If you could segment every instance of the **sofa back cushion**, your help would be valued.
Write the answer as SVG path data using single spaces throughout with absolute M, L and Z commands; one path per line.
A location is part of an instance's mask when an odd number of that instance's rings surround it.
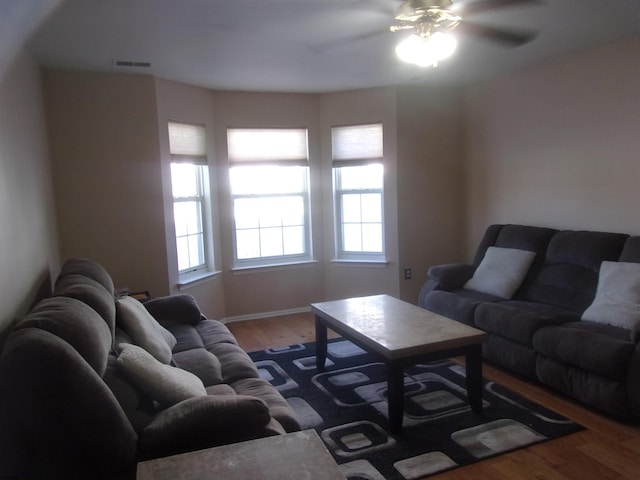
M 112 278 L 105 268 L 94 260 L 86 258 L 71 258 L 65 262 L 58 277 L 57 282 L 67 275 L 81 275 L 92 279 L 96 281 L 106 288 L 109 293 L 113 296 L 114 294 L 114 286 Z
M 549 243 L 543 264 L 529 278 L 527 284 L 522 286 L 517 296 L 521 300 L 545 303 L 560 307 L 580 314 L 592 303 L 597 287 L 599 270 L 603 261 L 615 261 L 619 258 L 628 235 L 614 233 L 579 231 L 562 231 L 554 234 Z
M 100 283 L 88 277 L 75 274 L 68 274 L 58 280 L 53 293 L 54 296 L 61 296 L 74 298 L 83 302 L 99 313 L 108 326 L 112 336 L 115 334 L 116 312 L 115 301 L 113 295 Z
M 622 252 L 618 261 L 623 262 L 629 262 L 640 263 L 640 236 L 633 236 L 628 238 L 625 242 Z
M 534 260 L 519 288 L 512 297 L 518 299 L 522 296 L 518 293 L 525 290 L 529 287 L 528 286 L 537 275 L 545 260 L 547 248 L 551 239 L 558 231 L 554 229 L 542 227 L 508 224 L 504 225 L 496 224 L 488 227 L 475 255 L 473 263 L 477 267 L 483 259 L 488 248 L 492 246 L 497 247 L 515 249 L 534 252 L 535 256 Z
M 479 265 L 485 255 L 486 250 L 491 246 L 529 251 L 536 253 L 535 264 L 542 264 L 550 240 L 557 231 L 549 228 L 508 224 L 510 225 L 491 225 L 487 230 L 479 246 L 474 258 L 474 265 Z
M 107 365 L 108 355 L 112 345 L 112 336 L 108 326 L 98 313 L 80 300 L 67 297 L 53 297 L 40 301 L 27 316 L 16 324 L 16 330 L 27 329 L 39 329 L 49 332 L 65 342 L 77 352 L 100 377 L 104 375 Z

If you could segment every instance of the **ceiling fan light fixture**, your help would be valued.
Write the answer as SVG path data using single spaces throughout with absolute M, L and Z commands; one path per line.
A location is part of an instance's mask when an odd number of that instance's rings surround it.
M 457 42 L 454 36 L 448 33 L 438 32 L 427 35 L 422 35 L 412 34 L 400 42 L 396 48 L 396 53 L 401 60 L 410 63 L 420 66 L 437 66 L 438 62 L 451 56 L 454 52 L 457 46 Z

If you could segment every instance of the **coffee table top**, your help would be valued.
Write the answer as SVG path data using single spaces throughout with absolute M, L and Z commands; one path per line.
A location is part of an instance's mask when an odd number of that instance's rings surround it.
M 137 480 L 177 480 L 181 479 L 218 480 L 241 480 L 252 479 L 273 480 L 296 479 L 333 480 L 346 479 L 314 430 L 303 431 L 221 446 L 142 462 L 137 465 Z
M 352 298 L 311 304 L 311 310 L 331 328 L 350 337 L 376 352 L 389 359 L 405 358 L 459 348 L 482 343 L 486 336 L 485 332 L 387 295 L 380 295 Z

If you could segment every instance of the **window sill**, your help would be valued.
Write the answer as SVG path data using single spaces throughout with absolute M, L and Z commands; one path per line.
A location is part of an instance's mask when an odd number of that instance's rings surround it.
M 182 290 L 197 286 L 212 280 L 216 277 L 222 272 L 218 271 L 208 271 L 206 272 L 199 272 L 182 276 L 180 277 L 177 285 L 179 290 L 182 291 Z
M 358 266 L 376 268 L 386 268 L 389 263 L 386 259 L 384 260 L 368 260 L 346 259 L 333 259 L 330 263 L 347 266 Z
M 303 268 L 307 267 L 312 266 L 318 263 L 316 260 L 306 260 L 304 261 L 285 263 L 270 264 L 247 266 L 240 266 L 232 268 L 231 271 L 235 274 L 239 275 L 251 273 L 254 271 L 262 271 L 266 269 L 273 270 L 286 270 L 299 268 Z

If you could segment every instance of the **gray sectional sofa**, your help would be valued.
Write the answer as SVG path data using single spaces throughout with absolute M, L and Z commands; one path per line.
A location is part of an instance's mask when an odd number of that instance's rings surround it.
M 450 264 L 431 267 L 419 297 L 419 306 L 486 331 L 489 336 L 482 349 L 485 359 L 509 370 L 541 382 L 597 409 L 618 417 L 640 417 L 640 346 L 638 340 L 640 329 L 640 238 L 618 233 L 558 230 L 524 225 L 491 225 L 486 231 L 471 264 Z
M 104 268 L 90 259 L 71 259 L 65 263 L 56 281 L 53 296 L 38 303 L 28 315 L 17 323 L 5 343 L 0 359 L 1 422 L 11 431 L 12 454 L 27 460 L 27 466 L 10 465 L 6 456 L 0 468 L 2 478 L 59 478 L 72 479 L 135 478 L 136 461 L 217 445 L 299 430 L 300 426 L 289 405 L 271 384 L 260 377 L 257 368 L 222 322 L 204 318 L 192 296 L 178 295 L 155 299 L 143 304 L 130 297 L 115 297 L 112 279 Z

